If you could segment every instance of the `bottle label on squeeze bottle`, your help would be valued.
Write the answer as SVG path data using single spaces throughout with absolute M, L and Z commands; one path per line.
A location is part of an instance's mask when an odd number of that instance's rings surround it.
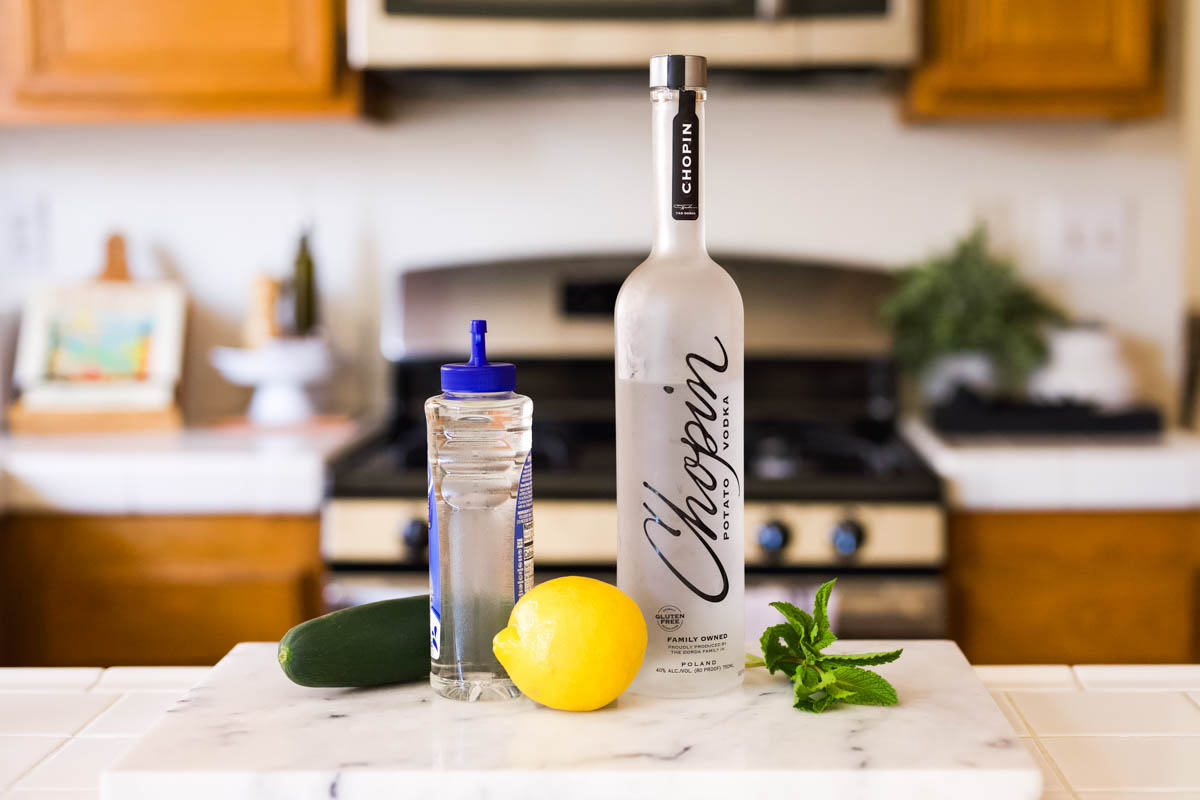
M 533 586 L 533 568 L 534 564 L 531 456 L 527 456 L 522 471 L 518 489 L 514 527 L 513 573 L 514 602 Z
M 428 553 L 430 580 L 430 632 L 431 658 L 436 660 L 440 656 L 441 634 L 441 597 L 440 574 L 439 531 L 431 468 L 428 472 L 428 520 L 429 524 Z

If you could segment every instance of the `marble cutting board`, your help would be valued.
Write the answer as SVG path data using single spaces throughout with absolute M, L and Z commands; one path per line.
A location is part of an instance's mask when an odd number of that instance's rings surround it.
M 371 690 L 306 689 L 289 683 L 278 667 L 274 643 L 240 643 L 100 780 L 104 800 L 210 799 L 397 798 L 563 798 L 729 800 L 746 797 L 849 798 L 1038 798 L 1041 790 L 1041 773 L 954 643 L 946 641 L 849 641 L 830 648 L 848 652 L 905 647 L 901 660 L 878 668 L 897 688 L 902 705 L 890 708 L 846 706 L 815 715 L 791 709 L 789 682 L 762 669 L 749 670 L 742 690 L 700 700 L 661 700 L 629 695 L 592 714 L 556 712 L 523 698 L 509 702 L 469 704 L 436 697 L 425 683 Z

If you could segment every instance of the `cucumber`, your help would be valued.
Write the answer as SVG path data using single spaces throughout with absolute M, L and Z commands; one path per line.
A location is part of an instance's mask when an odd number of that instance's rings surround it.
M 375 602 L 336 611 L 301 623 L 287 632 L 279 643 L 278 660 L 288 678 L 299 685 L 311 687 L 364 687 L 418 680 L 428 676 L 430 668 L 429 623 L 429 595 L 423 595 Z

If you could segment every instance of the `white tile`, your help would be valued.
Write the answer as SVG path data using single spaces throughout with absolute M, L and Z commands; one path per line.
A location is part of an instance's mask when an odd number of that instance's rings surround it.
M 1048 665 L 994 666 L 985 665 L 974 667 L 975 673 L 989 690 L 1077 690 L 1078 686 L 1070 667 L 1063 665 Z
M 78 735 L 82 737 L 107 736 L 139 736 L 144 733 L 172 707 L 182 695 L 182 692 L 170 691 L 156 692 L 132 692 L 123 696 L 85 727 Z
M 1022 508 L 1061 508 L 1067 493 L 1066 459 L 1064 451 L 1054 448 L 1041 448 L 1029 450 L 990 448 L 971 452 L 956 451 L 957 472 L 951 476 L 952 500 L 959 507 L 1000 510 Z
M 74 734 L 115 701 L 116 695 L 110 694 L 75 692 L 50 692 L 23 694 L 11 693 L 0 693 L 0 735 L 51 735 L 68 736 Z
M 120 692 L 137 691 L 188 690 L 209 674 L 211 667 L 113 667 L 105 670 L 96 686 L 96 691 L 116 691 Z
M 26 511 L 52 511 L 103 514 L 125 514 L 130 510 L 125 466 L 120 455 L 73 454 L 69 456 L 57 453 L 10 453 L 5 463 L 8 508 Z
M 0 790 L 14 782 L 48 755 L 66 739 L 58 737 L 36 736 L 0 736 Z
M 1161 665 L 1084 665 L 1073 668 L 1081 684 L 1089 691 L 1106 690 L 1138 691 L 1175 690 L 1200 690 L 1200 665 L 1178 664 Z
M 81 789 L 75 790 L 67 789 L 53 790 L 14 790 L 0 795 L 0 800 L 99 800 L 100 794 L 98 789 L 93 790 Z
M 1043 746 L 1058 766 L 1074 790 L 1177 790 L 1200 791 L 1200 737 L 1048 737 L 1040 740 Z
M 1032 731 L 1039 736 L 1102 735 L 1200 735 L 1200 709 L 1181 692 L 1011 692 L 1009 697 Z
M 132 748 L 137 739 L 131 738 L 99 738 L 73 739 L 17 782 L 13 788 L 24 789 L 85 789 L 94 790 L 98 788 L 100 773 Z
M 0 669 L 0 691 L 86 690 L 97 682 L 102 672 L 100 668 L 85 667 L 72 668 L 14 667 Z
M 1021 738 L 1021 741 L 1032 756 L 1043 776 L 1043 791 L 1063 790 L 1067 788 L 1063 784 L 1057 773 L 1053 768 L 1046 756 L 1039 747 L 1036 739 L 1028 738 Z
M 1029 731 L 1018 713 L 1005 693 L 997 691 L 991 691 L 990 694 L 1013 728 L 1018 735 L 1029 735 Z
M 131 475 L 131 505 L 136 513 L 254 513 L 257 475 L 252 457 L 237 452 L 180 452 L 156 454 L 138 454 L 129 467 Z

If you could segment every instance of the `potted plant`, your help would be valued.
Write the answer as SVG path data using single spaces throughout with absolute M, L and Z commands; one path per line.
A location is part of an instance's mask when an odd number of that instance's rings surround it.
M 892 331 L 896 355 L 901 364 L 919 378 L 923 397 L 930 403 L 945 399 L 961 384 L 982 391 L 1022 389 L 1029 374 L 1045 361 L 1047 354 L 1045 326 L 1066 321 L 1064 313 L 1020 282 L 1012 265 L 988 252 L 986 229 L 980 224 L 950 250 L 903 270 L 896 289 L 882 307 L 882 317 Z

